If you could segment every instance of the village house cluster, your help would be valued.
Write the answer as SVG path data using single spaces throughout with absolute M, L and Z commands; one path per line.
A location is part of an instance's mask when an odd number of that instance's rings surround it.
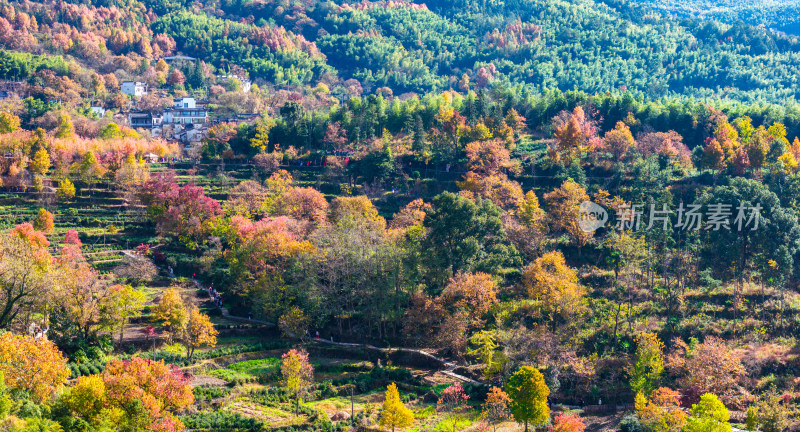
M 175 140 L 187 145 L 198 143 L 206 136 L 210 123 L 210 111 L 206 101 L 198 101 L 193 97 L 175 97 L 173 101 L 173 105 L 159 112 L 153 112 L 141 110 L 134 110 L 128 113 L 128 121 L 131 128 L 148 131 L 152 137 L 158 137 L 170 140 Z
M 127 114 L 128 125 L 132 128 L 141 131 L 146 131 L 153 137 L 179 142 L 189 147 L 197 145 L 208 135 L 208 129 L 216 121 L 211 118 L 211 110 L 207 100 L 200 100 L 191 96 L 174 97 L 171 106 L 156 111 L 138 108 L 138 100 L 150 92 L 147 83 L 136 81 L 126 81 L 121 84 L 121 92 L 133 100 L 131 109 Z M 252 84 L 248 79 L 232 75 L 221 75 L 217 77 L 217 82 L 225 82 L 231 79 L 237 79 L 241 84 L 240 91 L 249 92 Z

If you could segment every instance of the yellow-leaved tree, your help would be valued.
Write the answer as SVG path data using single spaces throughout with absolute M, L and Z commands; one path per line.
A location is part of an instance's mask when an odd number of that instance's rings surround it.
M 45 148 L 40 148 L 34 155 L 34 156 L 30 162 L 29 167 L 30 171 L 36 174 L 42 175 L 46 175 L 49 170 L 51 166 L 51 161 L 48 153 Z
M 637 347 L 635 358 L 636 359 L 629 373 L 631 377 L 630 385 L 634 393 L 643 393 L 646 397 L 650 397 L 657 388 L 664 369 L 664 357 L 663 352 L 664 346 L 655 333 L 643 333 L 636 337 Z
M 566 232 L 572 238 L 580 253 L 580 248 L 586 245 L 593 236 L 593 232 L 587 232 L 582 229 L 579 223 L 580 221 L 579 208 L 581 203 L 589 201 L 589 197 L 584 188 L 569 178 L 558 188 L 544 195 L 545 200 L 548 205 L 548 213 L 554 230 Z
M 33 400 L 37 402 L 46 401 L 58 390 L 63 386 L 70 374 L 69 370 L 66 366 L 67 360 L 52 341 L 42 340 L 37 340 L 27 335 L 14 335 L 10 333 L 5 333 L 0 336 L 0 372 L 5 378 L 5 383 L 9 388 L 29 391 Z
M 202 313 L 195 307 L 189 311 L 186 325 L 183 334 L 183 343 L 187 349 L 187 357 L 192 358 L 196 349 L 203 346 L 216 346 L 218 331 L 215 329 L 208 316 Z
M 566 319 L 580 312 L 583 306 L 583 300 L 585 293 L 585 288 L 579 283 L 577 274 L 575 270 L 566 265 L 565 259 L 561 252 L 556 251 L 548 253 L 537 259 L 523 270 L 522 289 L 527 292 L 529 297 L 540 302 L 543 313 L 549 317 L 554 329 L 558 318 Z
M 57 190 L 56 194 L 58 199 L 67 201 L 73 199 L 76 193 L 76 190 L 74 185 L 70 180 L 65 178 L 65 179 L 61 181 Z
M 184 306 L 180 293 L 177 289 L 172 288 L 165 291 L 155 308 L 153 310 L 154 317 L 165 329 L 168 333 L 171 341 L 177 335 L 179 335 L 187 320 L 187 312 Z
M 295 397 L 295 414 L 299 415 L 299 408 L 300 400 L 305 390 L 313 382 L 313 368 L 310 363 L 306 352 L 293 349 L 283 355 L 280 369 L 283 379 L 283 383 L 289 393 Z
M 546 424 L 550 419 L 550 411 L 547 401 L 550 391 L 544 380 L 543 375 L 535 368 L 528 366 L 522 366 L 507 381 L 505 390 L 511 401 L 509 405 L 510 411 L 516 421 L 524 423 L 524 431 L 528 432 L 530 423 L 535 428 L 540 425 Z
M 390 428 L 394 432 L 396 428 L 405 428 L 412 425 L 414 420 L 414 416 L 411 410 L 406 407 L 401 400 L 395 383 L 391 383 L 387 388 L 385 395 L 385 399 L 381 413 L 379 423 L 380 427 Z

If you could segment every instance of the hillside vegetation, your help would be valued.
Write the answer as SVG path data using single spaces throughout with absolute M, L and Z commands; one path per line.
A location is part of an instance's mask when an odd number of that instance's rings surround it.
M 798 41 L 751 26 L 674 18 L 625 2 L 511 0 L 347 3 L 304 1 L 127 1 L 108 2 L 0 2 L 0 378 L 0 431 L 156 432 L 537 431 L 707 432 L 800 430 L 798 333 L 800 327 L 800 107 L 795 101 Z M 200 133 L 181 141 L 170 134 L 177 126 Z M 168 123 L 166 115 L 188 111 L 191 121 Z M 135 129 L 132 113 L 147 124 Z
M 157 75 L 147 72 L 147 62 L 178 52 L 198 58 L 212 68 L 242 67 L 252 76 L 280 85 L 304 85 L 323 79 L 357 80 L 367 90 L 385 87 L 398 94 L 485 85 L 492 80 L 525 84 L 536 90 L 553 89 L 601 92 L 624 88 L 657 97 L 667 94 L 745 100 L 788 101 L 796 98 L 799 90 L 793 78 L 798 72 L 800 45 L 795 38 L 778 36 L 758 27 L 752 20 L 726 25 L 691 19 L 678 20 L 627 2 L 517 0 L 499 3 L 477 1 L 412 3 L 400 1 L 348 3 L 285 1 L 227 2 L 175 2 L 147 0 L 118 3 L 5 3 L 0 14 L 0 45 L 13 50 L 73 58 L 84 67 L 101 75 L 113 73 L 117 78 L 143 76 L 155 84 Z M 2 78 L 29 78 L 36 68 L 26 70 L 5 66 Z M 59 72 L 77 82 L 77 68 Z M 189 79 L 188 86 L 202 88 L 202 81 Z

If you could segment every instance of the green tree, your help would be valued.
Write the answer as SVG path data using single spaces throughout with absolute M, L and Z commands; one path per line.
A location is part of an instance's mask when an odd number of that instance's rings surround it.
M 62 113 L 59 118 L 60 123 L 55 132 L 55 136 L 58 138 L 65 139 L 73 138 L 75 135 L 75 129 L 73 124 L 69 115 L 65 113 Z
M 739 292 L 748 274 L 761 273 L 772 286 L 785 286 L 783 282 L 791 275 L 795 265 L 794 255 L 800 250 L 800 227 L 796 210 L 782 207 L 779 197 L 764 184 L 756 180 L 737 177 L 732 179 L 728 185 L 715 187 L 702 194 L 698 201 L 711 209 L 711 205 L 728 205 L 731 215 L 728 226 L 712 226 L 706 218 L 706 228 L 701 233 L 701 265 L 712 270 L 717 278 L 727 281 L 734 280 L 733 315 L 734 323 L 737 318 Z M 781 300 L 780 328 L 783 326 L 783 297 L 786 290 L 781 290 Z
M 635 362 L 630 371 L 631 379 L 630 383 L 631 389 L 634 393 L 642 393 L 649 398 L 654 390 L 659 387 L 660 379 L 664 369 L 663 344 L 654 333 L 644 333 L 636 337 L 637 347 L 635 358 Z
M 526 432 L 530 423 L 535 428 L 539 425 L 545 424 L 550 419 L 550 411 L 547 402 L 550 391 L 545 382 L 543 376 L 537 369 L 530 366 L 524 366 L 519 369 L 508 379 L 505 390 L 511 400 L 510 411 L 517 422 L 524 422 Z
M 427 252 L 424 256 L 433 280 L 441 287 L 451 277 L 460 272 L 470 273 L 479 271 L 491 274 L 501 269 L 518 267 L 521 263 L 521 259 L 516 249 L 508 240 L 501 218 L 501 210 L 490 201 L 479 198 L 473 201 L 462 196 L 448 192 L 444 192 L 433 199 L 431 209 L 426 209 L 426 215 L 423 223 L 428 232 L 421 249 Z
M 711 393 L 702 394 L 700 401 L 692 406 L 691 411 L 691 416 L 688 418 L 683 430 L 685 432 L 730 432 L 732 429 L 729 423 L 730 413 L 717 396 Z
M 386 387 L 385 398 L 380 416 L 379 426 L 389 428 L 394 432 L 396 428 L 405 428 L 412 425 L 414 420 L 414 414 L 402 402 L 397 387 L 395 383 L 392 383 Z

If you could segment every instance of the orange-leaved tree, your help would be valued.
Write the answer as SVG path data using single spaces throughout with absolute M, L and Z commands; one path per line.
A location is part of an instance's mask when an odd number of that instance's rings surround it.
M 687 415 L 680 407 L 680 396 L 677 392 L 668 388 L 663 387 L 654 391 L 652 395 L 648 400 L 641 392 L 637 394 L 635 400 L 635 407 L 639 418 L 642 424 L 649 430 L 655 430 L 669 432 L 676 432 L 681 430 L 686 422 Z
M 114 361 L 108 365 L 103 376 L 107 396 L 108 404 L 118 407 L 124 412 L 127 420 L 143 430 L 159 431 L 184 430 L 183 425 L 172 413 L 194 403 L 194 395 L 189 384 L 190 378 L 173 365 L 167 365 L 162 361 L 151 361 L 134 356 L 130 361 Z
M 54 230 L 54 217 L 52 213 L 43 208 L 40 208 L 35 219 L 34 218 L 33 224 L 34 228 L 45 233 L 52 233 Z
M 496 425 L 499 423 L 511 418 L 510 406 L 511 400 L 507 393 L 497 387 L 492 387 L 489 392 L 483 405 L 482 404 L 483 411 L 482 415 L 488 420 L 489 424 L 493 426 L 493 431 L 496 430 Z
M 5 383 L 9 388 L 29 391 L 33 400 L 38 402 L 47 401 L 57 390 L 61 388 L 69 377 L 69 370 L 66 366 L 67 360 L 56 346 L 52 342 L 45 340 L 39 340 L 27 335 L 14 335 L 10 333 L 0 334 L 0 372 L 5 378 Z
M 584 432 L 585 428 L 585 425 L 581 417 L 576 414 L 568 414 L 561 412 L 554 418 L 552 427 L 549 431 L 554 432 Z
M 49 243 L 44 234 L 34 229 L 32 225 L 26 223 L 17 226 L 10 231 L 0 236 L 0 328 L 8 328 L 17 316 L 43 308 L 47 305 L 49 289 L 52 285 L 52 258 L 48 251 Z
M 544 195 L 545 200 L 548 206 L 548 212 L 552 226 L 555 231 L 564 231 L 571 237 L 579 249 L 587 244 L 592 237 L 594 233 L 584 231 L 579 224 L 580 220 L 579 207 L 582 202 L 589 201 L 589 197 L 584 188 L 569 178 L 558 188 Z

